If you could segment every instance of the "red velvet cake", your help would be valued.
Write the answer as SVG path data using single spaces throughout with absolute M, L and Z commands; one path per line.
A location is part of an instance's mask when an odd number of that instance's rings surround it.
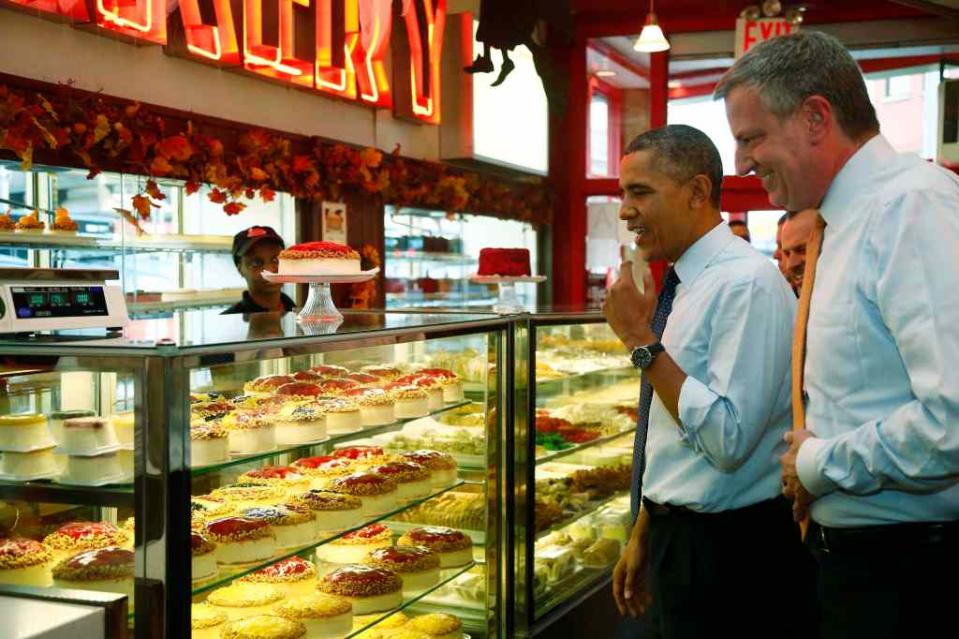
M 530 257 L 528 249 L 486 248 L 480 250 L 478 276 L 527 276 L 531 275 L 530 262 Z

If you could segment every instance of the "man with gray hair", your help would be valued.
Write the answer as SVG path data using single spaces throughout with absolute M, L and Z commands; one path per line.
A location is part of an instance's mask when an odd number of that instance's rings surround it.
M 794 432 L 787 435 L 790 448 L 781 460 L 783 493 L 792 500 L 795 519 L 812 517 L 808 538 L 819 560 L 819 591 L 823 638 L 933 637 L 952 625 L 953 592 L 950 588 L 959 559 L 959 317 L 959 179 L 948 171 L 911 155 L 898 154 L 883 137 L 858 66 L 839 41 L 825 34 L 803 32 L 762 43 L 738 61 L 717 85 L 716 97 L 725 98 L 728 121 L 737 144 L 737 172 L 757 174 L 774 205 L 791 210 L 818 209 L 822 218 L 809 240 L 794 348 L 793 375 Z
M 748 244 L 737 239 L 719 214 L 722 166 L 718 150 L 703 132 L 688 126 L 674 125 L 646 132 L 631 142 L 620 164 L 620 182 L 623 200 L 620 212 L 645 259 L 672 262 L 658 299 L 651 276 L 646 275 L 644 291 L 640 294 L 627 261 L 605 299 L 604 312 L 611 327 L 631 352 L 631 363 L 644 372 L 634 449 L 633 506 L 636 520 L 626 548 L 613 573 L 613 594 L 621 613 L 637 617 L 652 607 L 650 618 L 665 639 L 716 637 L 811 637 L 814 563 L 801 542 L 798 526 L 792 521 L 788 501 L 780 495 L 778 457 L 786 448 L 782 438 L 790 423 L 789 368 L 795 297 L 773 264 Z M 785 628 L 779 614 L 782 597 L 806 604 Z M 803 573 L 810 575 L 806 581 L 794 579 Z

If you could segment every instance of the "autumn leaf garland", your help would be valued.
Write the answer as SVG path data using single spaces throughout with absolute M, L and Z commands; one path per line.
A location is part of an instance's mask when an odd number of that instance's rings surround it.
M 222 141 L 187 122 L 186 130 L 172 130 L 182 123 L 169 120 L 146 106 L 75 90 L 64 84 L 48 95 L 0 84 L 0 147 L 17 155 L 25 171 L 31 169 L 35 151 L 57 154 L 65 164 L 69 155 L 77 159 L 91 178 L 99 173 L 102 165 L 121 166 L 127 171 L 147 177 L 141 192 L 132 197 L 131 208 L 144 220 L 164 197 L 155 179 L 172 178 L 184 181 L 187 195 L 194 193 L 204 184 L 211 186 L 208 197 L 229 215 L 239 214 L 247 206 L 241 199 L 271 202 L 279 191 L 314 200 L 339 199 L 344 189 L 357 189 L 381 196 L 387 203 L 452 211 L 469 211 L 539 223 L 551 222 L 551 194 L 541 179 L 524 182 L 499 180 L 473 172 L 460 171 L 442 164 L 401 158 L 398 145 L 390 155 L 373 148 L 358 148 L 311 139 L 308 151 L 285 137 L 259 129 L 246 130 L 228 154 Z

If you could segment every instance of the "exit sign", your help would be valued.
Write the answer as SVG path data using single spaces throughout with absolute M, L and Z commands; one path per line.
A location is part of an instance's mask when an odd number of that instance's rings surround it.
M 799 30 L 799 25 L 791 23 L 781 16 L 774 18 L 764 18 L 755 20 L 737 19 L 735 42 L 735 58 L 738 59 L 756 45 L 778 36 L 790 34 Z

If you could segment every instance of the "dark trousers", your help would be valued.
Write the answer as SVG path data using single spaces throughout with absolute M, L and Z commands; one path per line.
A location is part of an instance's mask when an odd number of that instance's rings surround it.
M 909 524 L 872 527 L 868 529 L 828 529 L 824 532 L 814 524 L 807 539 L 819 564 L 818 594 L 822 618 L 821 639 L 931 639 L 956 635 L 956 576 L 959 571 L 959 521 L 943 525 Z
M 792 520 L 789 504 L 781 497 L 744 508 L 715 514 L 701 514 L 683 509 L 657 507 L 646 502 L 650 512 L 649 551 L 654 618 L 659 620 L 662 639 L 719 637 L 777 639 L 816 639 L 818 622 L 815 604 L 815 561 L 801 540 L 799 528 Z

